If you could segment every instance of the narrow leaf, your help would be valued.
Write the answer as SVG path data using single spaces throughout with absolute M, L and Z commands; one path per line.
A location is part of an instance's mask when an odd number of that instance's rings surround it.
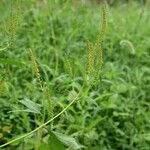
M 24 62 L 12 60 L 10 59 L 0 59 L 0 64 L 5 64 L 14 65 L 20 67 L 25 67 L 26 65 Z

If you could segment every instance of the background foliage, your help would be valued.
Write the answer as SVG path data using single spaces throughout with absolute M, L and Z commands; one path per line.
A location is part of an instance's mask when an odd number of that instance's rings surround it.
M 9 140 L 32 130 L 54 115 L 61 111 L 81 90 L 84 82 L 85 67 L 87 54 L 87 45 L 88 41 L 94 42 L 100 29 L 100 21 L 101 3 L 82 0 L 83 1 L 59 0 L 21 0 L 23 2 L 7 0 L 1 0 L 0 5 L 0 95 L 0 144 L 4 144 Z M 56 120 L 39 132 L 32 135 L 27 138 L 12 144 L 2 149 L 38 149 L 45 150 L 49 149 L 56 150 L 66 149 L 113 150 L 149 150 L 150 144 L 150 65 L 150 25 L 149 6 L 148 1 L 137 1 L 122 2 L 108 1 L 110 4 L 108 15 L 108 25 L 106 38 L 103 44 L 103 56 L 104 62 L 101 73 L 101 77 L 95 81 L 91 78 L 91 83 L 81 92 L 81 98 Z M 34 74 L 33 65 L 30 59 L 29 48 L 33 50 L 33 56 L 38 64 L 42 82 L 47 85 L 49 96 L 44 97 L 36 78 Z M 70 77 L 68 70 L 68 59 L 71 66 L 72 74 Z M 42 103 L 46 99 L 50 100 L 52 108 L 46 103 Z

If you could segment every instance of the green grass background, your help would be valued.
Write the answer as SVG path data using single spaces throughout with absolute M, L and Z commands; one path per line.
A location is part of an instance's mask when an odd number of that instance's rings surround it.
M 42 76 L 42 80 L 47 83 L 51 91 L 51 99 L 53 103 L 54 110 L 54 114 L 60 112 L 70 101 L 70 95 L 78 93 L 81 89 L 83 84 L 85 69 L 85 64 L 87 53 L 87 40 L 94 42 L 100 29 L 100 19 L 101 13 L 100 4 L 87 1 L 55 0 L 50 0 L 48 4 L 41 0 L 23 0 L 21 4 L 21 10 L 19 24 L 13 46 L 3 51 L 0 51 L 0 81 L 4 84 L 1 84 L 0 107 L 0 144 L 3 144 L 9 140 L 17 136 L 32 130 L 41 124 L 36 114 L 29 112 L 18 111 L 26 109 L 19 101 L 27 98 L 39 104 L 44 107 L 41 102 L 42 97 L 42 93 L 32 72 L 32 66 L 29 54 L 29 48 L 32 48 L 35 56 L 40 67 L 40 72 Z M 148 3 L 142 4 L 136 0 L 129 3 L 122 2 L 109 6 L 108 19 L 108 25 L 106 37 L 103 46 L 103 56 L 104 62 L 100 79 L 93 82 L 89 91 L 82 92 L 82 98 L 76 103 L 70 107 L 68 111 L 63 114 L 48 127 L 60 133 L 74 137 L 78 143 L 84 146 L 82 149 L 95 150 L 150 150 L 150 20 L 149 9 L 150 5 Z M 0 49 L 6 47 L 9 39 L 9 32 L 8 28 L 11 10 L 11 4 L 10 0 L 1 0 L 0 5 Z M 3 149 L 26 150 L 33 149 L 37 143 L 36 134 L 13 144 Z M 68 77 L 65 67 L 65 53 L 70 57 L 73 72 L 73 80 Z M 49 140 L 47 131 L 43 128 L 43 135 L 40 150 L 48 150 Z M 128 40 L 131 44 L 119 44 L 124 40 Z

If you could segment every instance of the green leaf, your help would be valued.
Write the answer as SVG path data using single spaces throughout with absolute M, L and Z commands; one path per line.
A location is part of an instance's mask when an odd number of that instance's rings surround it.
M 61 143 L 53 132 L 51 132 L 50 135 L 49 141 L 50 139 L 49 144 L 49 150 L 65 150 L 65 148 L 63 144 Z
M 69 93 L 68 98 L 71 102 L 72 100 L 73 99 L 78 95 L 76 91 L 75 90 L 71 90 Z
M 6 47 L 2 48 L 0 48 L 0 52 L 4 51 L 8 48 Z
M 100 147 L 98 146 L 96 147 L 91 147 L 86 150 L 100 150 L 100 149 Z M 103 148 L 101 150 L 105 150 L 107 149 Z
M 65 145 L 74 150 L 83 148 L 84 146 L 81 145 L 77 143 L 75 139 L 73 137 L 62 134 L 57 132 L 53 132 L 58 139 L 60 141 Z
M 142 136 L 146 141 L 150 141 L 150 133 L 146 133 L 148 134 L 143 134 Z
M 25 100 L 21 100 L 20 103 L 21 103 L 28 108 L 31 112 L 35 113 L 40 114 L 40 107 L 42 107 L 38 104 L 28 99 L 23 99 Z
M 90 125 L 85 129 L 89 131 L 90 130 L 98 124 L 99 124 L 99 122 L 103 120 L 104 119 L 106 119 L 100 116 L 99 115 L 96 119 L 92 119 L 94 120 L 88 124 Z

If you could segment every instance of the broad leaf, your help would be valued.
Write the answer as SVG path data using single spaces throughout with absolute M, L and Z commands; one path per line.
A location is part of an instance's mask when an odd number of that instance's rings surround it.
M 76 150 L 77 149 L 81 149 L 83 146 L 77 143 L 75 139 L 73 137 L 62 134 L 57 132 L 53 132 L 58 139 L 60 141 L 65 145 L 72 149 Z
M 31 112 L 35 113 L 40 114 L 40 105 L 28 99 L 23 99 L 25 100 L 21 100 L 20 103 L 21 103 L 28 108 Z

